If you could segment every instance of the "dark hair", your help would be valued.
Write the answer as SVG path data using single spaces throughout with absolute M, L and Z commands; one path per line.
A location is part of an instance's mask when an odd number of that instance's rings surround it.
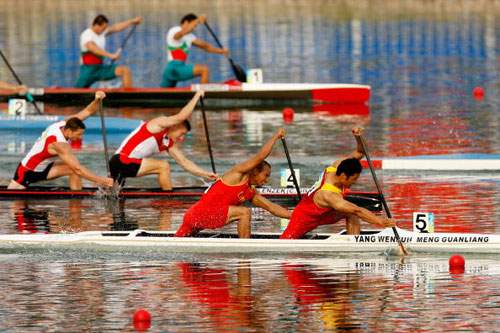
M 106 23 L 109 23 L 109 21 L 107 17 L 101 14 L 99 14 L 94 20 L 92 25 L 102 25 Z
M 337 168 L 336 175 L 339 176 L 343 173 L 349 178 L 351 176 L 356 174 L 360 174 L 362 170 L 362 168 L 361 164 L 359 160 L 355 158 L 349 158 L 342 161 Z
M 70 118 L 66 123 L 64 127 L 64 129 L 69 129 L 72 131 L 76 131 L 80 129 L 84 129 L 86 128 L 85 125 L 82 120 L 76 117 L 72 117 L 74 118 Z
M 256 166 L 255 169 L 259 172 L 261 172 L 266 164 L 271 170 L 271 165 L 266 161 L 265 160 L 263 161 Z
M 188 132 L 191 130 L 191 126 L 189 121 L 186 119 L 185 119 L 182 124 L 183 125 L 185 126 Z
M 181 19 L 181 24 L 182 24 L 186 21 L 190 22 L 198 18 L 195 14 L 191 13 L 190 13 L 186 15 Z

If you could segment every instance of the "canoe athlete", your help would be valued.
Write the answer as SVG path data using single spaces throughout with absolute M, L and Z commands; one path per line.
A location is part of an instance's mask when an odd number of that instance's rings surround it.
M 140 24 L 143 19 L 139 16 L 129 20 L 114 24 L 108 28 L 109 21 L 105 15 L 98 15 L 94 20 L 91 27 L 86 29 L 80 36 L 81 62 L 80 76 L 75 85 L 76 88 L 87 88 L 97 81 L 102 81 L 114 79 L 116 77 L 121 77 L 124 88 L 132 88 L 132 83 L 130 70 L 129 66 L 103 65 L 104 58 L 109 58 L 115 60 L 119 58 L 122 50 L 118 49 L 115 53 L 111 53 L 105 50 L 106 42 L 106 36 L 123 30 L 133 24 Z
M 362 167 L 359 160 L 366 156 L 360 140 L 360 136 L 363 128 L 359 127 L 355 127 L 351 130 L 357 141 L 357 149 L 349 155 L 335 162 L 323 172 L 318 180 L 298 204 L 291 215 L 290 221 L 280 238 L 285 239 L 298 239 L 310 231 L 322 225 L 333 224 L 342 219 L 346 219 L 346 229 L 348 234 L 360 234 L 360 219 L 369 223 L 379 225 L 385 227 L 394 227 L 396 222 L 392 219 L 376 216 L 368 210 L 358 206 L 345 200 L 344 189 L 350 188 L 358 179 L 362 171 Z
M 203 177 L 212 180 L 216 180 L 219 176 L 198 166 L 184 156 L 181 150 L 176 144 L 184 141 L 185 136 L 192 127 L 187 119 L 192 113 L 199 98 L 204 96 L 204 91 L 198 91 L 191 100 L 178 114 L 171 116 L 161 116 L 148 121 L 142 124 L 133 131 L 122 143 L 110 160 L 110 166 L 111 176 L 123 187 L 126 178 L 133 177 L 139 177 L 154 174 L 158 175 L 158 182 L 163 190 L 172 190 L 170 171 L 170 166 L 168 162 L 147 157 L 160 153 L 166 152 L 185 170 L 194 175 Z
M 31 184 L 39 181 L 55 179 L 64 176 L 69 176 L 70 189 L 74 190 L 78 190 L 82 188 L 81 177 L 107 187 L 113 186 L 113 179 L 99 176 L 95 174 L 80 164 L 78 160 L 71 150 L 70 141 L 80 141 L 86 128 L 83 121 L 92 115 L 98 110 L 100 101 L 106 97 L 103 91 L 97 91 L 94 99 L 86 108 L 75 115 L 69 116 L 62 121 L 56 122 L 48 127 L 37 140 L 26 156 L 19 165 L 16 171 L 13 179 L 10 183 L 7 189 L 25 189 Z
M 255 156 L 246 161 L 236 165 L 207 189 L 198 202 L 189 208 L 185 215 L 181 226 L 176 233 L 174 237 L 186 237 L 193 236 L 202 229 L 213 229 L 222 227 L 234 221 L 238 221 L 238 234 L 240 238 L 249 238 L 251 231 L 251 211 L 249 207 L 243 207 L 239 205 L 246 202 L 251 202 L 254 206 L 262 208 L 279 217 L 290 218 L 290 212 L 282 206 L 271 202 L 258 193 L 254 186 L 261 186 L 268 182 L 271 172 L 271 167 L 265 160 L 270 153 L 276 141 L 285 135 L 284 129 L 279 129 L 274 135 L 260 150 Z
M 225 54 L 229 57 L 229 52 L 227 48 L 218 48 L 207 42 L 200 40 L 192 33 L 200 23 L 206 22 L 206 15 L 197 16 L 193 14 L 188 14 L 182 18 L 180 26 L 172 27 L 167 33 L 166 39 L 167 55 L 168 61 L 163 74 L 163 78 L 161 83 L 161 87 L 175 87 L 178 81 L 185 81 L 200 76 L 200 83 L 210 83 L 210 76 L 209 67 L 205 65 L 198 65 L 186 64 L 187 57 L 192 44 L 210 53 Z

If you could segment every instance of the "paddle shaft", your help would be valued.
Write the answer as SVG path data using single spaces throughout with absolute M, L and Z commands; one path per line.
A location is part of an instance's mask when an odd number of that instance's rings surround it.
M 285 153 L 291 173 L 294 185 L 296 189 L 299 200 L 302 198 L 300 189 L 295 173 L 290 156 L 288 150 L 286 142 L 286 139 L 283 137 L 281 137 L 282 142 Z
M 208 126 L 204 104 L 204 98 L 200 96 L 200 102 L 203 120 L 205 132 L 208 148 L 213 173 L 216 173 L 216 170 L 213 156 L 212 151 L 211 143 L 209 133 Z
M 372 164 L 367 147 L 366 143 L 362 135 L 360 135 L 360 140 L 372 175 L 381 199 L 383 205 L 385 210 L 388 217 L 388 218 L 392 218 L 392 215 L 390 211 L 384 196 L 379 182 Z M 404 248 L 399 235 L 396 228 L 392 227 L 395 236 L 400 248 L 404 254 L 407 254 Z
M 237 66 L 234 62 L 231 57 L 227 57 L 235 74 L 238 80 L 243 81 L 241 82 L 246 82 L 246 75 L 242 69 Z M 205 22 L 205 26 L 216 42 L 218 46 L 222 49 L 223 47 L 221 43 L 215 33 L 208 24 L 209 23 Z
M 134 24 L 132 28 L 129 32 L 126 37 L 122 43 L 121 47 L 120 47 L 123 53 L 123 50 L 128 40 L 131 36 L 135 30 L 137 26 L 137 24 Z M 117 59 L 113 59 L 110 65 L 113 65 L 114 63 Z
M 7 59 L 1 50 L 0 51 L 0 55 L 3 59 L 5 63 L 16 80 L 17 81 L 19 85 L 23 85 L 22 81 L 20 79 L 17 75 L 14 70 L 11 66 Z M 41 110 L 38 107 L 32 95 L 28 92 L 26 92 L 26 97 L 34 106 L 38 114 L 42 114 Z
M 99 101 L 99 107 L 101 122 L 103 140 L 104 150 L 106 162 L 107 172 L 107 177 L 111 177 L 110 167 L 109 162 L 109 157 L 107 140 L 106 133 L 104 115 L 103 106 L 103 102 L 101 98 Z

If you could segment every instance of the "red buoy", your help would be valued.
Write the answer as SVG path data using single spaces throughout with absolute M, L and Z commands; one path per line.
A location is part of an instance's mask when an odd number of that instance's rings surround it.
M 291 108 L 284 108 L 282 112 L 284 121 L 289 122 L 293 121 L 294 115 L 294 110 Z
M 479 87 L 476 87 L 473 92 L 474 97 L 477 99 L 482 99 L 484 96 L 484 92 L 483 88 Z
M 139 309 L 134 313 L 133 320 L 134 324 L 134 328 L 138 330 L 146 330 L 150 328 L 151 314 L 150 316 L 149 312 L 143 309 Z
M 455 254 L 449 258 L 449 266 L 452 267 L 464 267 L 465 263 L 465 261 L 463 257 L 461 255 Z

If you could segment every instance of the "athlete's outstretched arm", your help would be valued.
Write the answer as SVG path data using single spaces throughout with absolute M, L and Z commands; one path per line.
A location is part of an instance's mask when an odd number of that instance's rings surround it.
M 203 177 L 212 180 L 217 180 L 219 177 L 219 175 L 212 172 L 206 170 L 200 167 L 190 160 L 186 158 L 180 149 L 174 145 L 168 149 L 168 154 L 185 170 L 194 175 Z
M 331 207 L 337 211 L 342 213 L 353 214 L 359 217 L 360 219 L 372 224 L 379 225 L 385 227 L 392 227 L 396 226 L 395 220 L 392 218 L 379 217 L 368 210 L 364 208 L 358 206 L 342 198 L 341 194 L 333 193 L 317 193 L 317 196 L 315 196 L 315 202 L 321 206 L 327 205 Z
M 68 143 L 60 142 L 54 142 L 49 145 L 49 152 L 57 154 L 66 165 L 67 165 L 79 176 L 107 187 L 113 186 L 113 179 L 99 176 L 93 173 L 85 167 L 81 165 L 75 155 L 71 151 L 71 149 Z
M 106 36 L 123 30 L 133 24 L 140 24 L 142 21 L 142 16 L 138 16 L 131 19 L 117 23 L 109 27 L 106 32 Z
M 238 164 L 233 167 L 232 171 L 239 173 L 244 173 L 248 172 L 253 169 L 268 157 L 271 152 L 276 141 L 280 138 L 285 136 L 285 130 L 281 128 L 276 131 L 276 132 L 273 136 L 260 150 L 255 156 L 244 162 Z
M 200 97 L 204 97 L 205 93 L 204 91 L 197 91 L 193 97 L 182 110 L 178 113 L 172 116 L 163 116 L 155 118 L 148 123 L 148 128 L 152 133 L 156 133 L 162 131 L 167 128 L 181 123 L 185 120 L 191 115 L 194 110 L 197 103 Z
M 76 117 L 83 121 L 94 114 L 95 112 L 99 110 L 99 101 L 104 99 L 106 96 L 104 92 L 102 91 L 98 91 L 95 93 L 95 97 L 93 101 L 83 110 L 74 115 L 66 117 L 64 120 L 67 121 L 71 118 Z
M 291 212 L 285 208 L 277 204 L 270 201 L 269 200 L 258 193 L 256 193 L 252 201 L 252 203 L 254 206 L 262 208 L 268 211 L 272 214 L 279 217 L 289 219 L 291 215 Z

